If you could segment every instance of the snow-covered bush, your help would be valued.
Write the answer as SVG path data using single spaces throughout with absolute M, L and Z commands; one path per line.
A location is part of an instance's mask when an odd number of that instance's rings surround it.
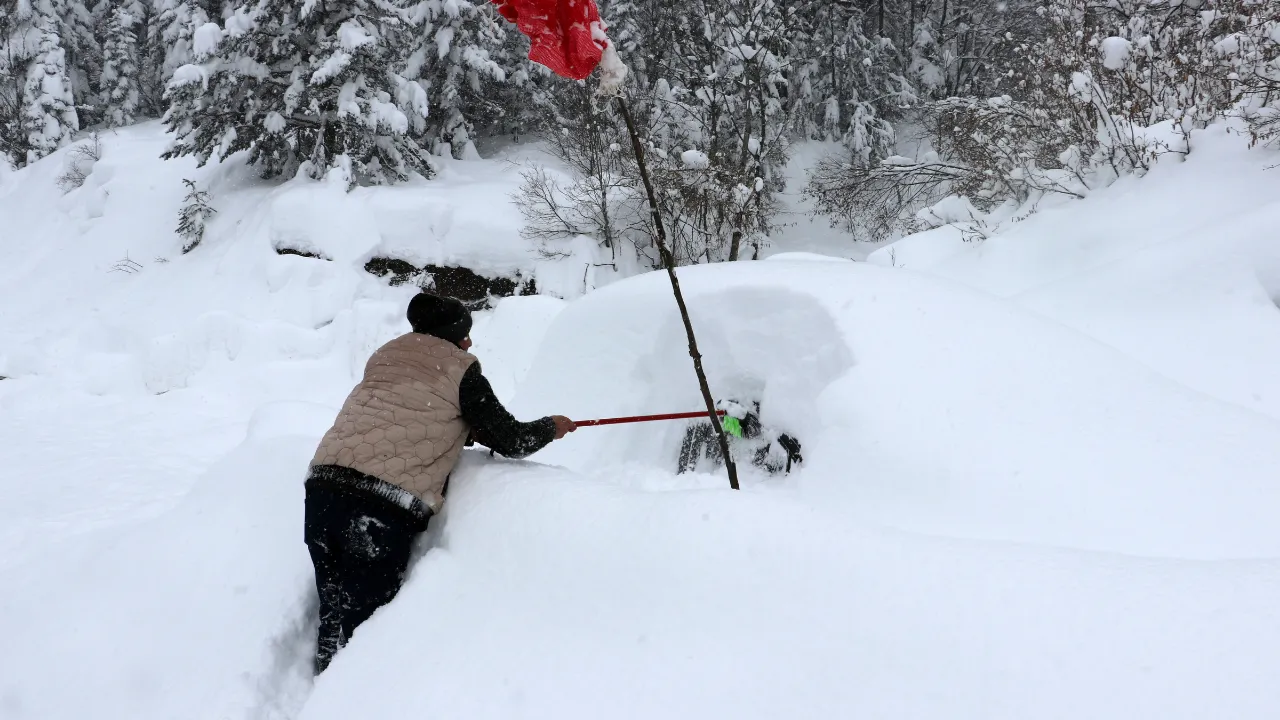
M 1075 197 L 1128 173 L 1145 173 L 1162 154 L 1190 152 L 1190 133 L 1227 113 L 1240 96 L 1235 89 L 1240 43 L 1232 39 L 1233 27 L 1244 21 L 1229 2 L 1167 2 L 1150 0 L 1051 0 L 1039 7 L 1040 25 L 1021 25 L 1027 36 L 994 37 L 988 54 L 1007 68 L 993 84 L 1000 94 L 989 97 L 945 97 L 923 106 L 916 116 L 928 135 L 930 151 L 917 158 L 892 158 L 873 164 L 853 153 L 818 164 L 807 191 L 816 198 L 819 209 L 870 238 L 891 236 L 912 229 L 915 214 L 951 194 L 964 196 L 981 210 L 1008 201 L 1026 205 L 1049 193 Z
M 195 181 L 188 179 L 182 180 L 188 189 L 179 214 L 179 221 L 176 232 L 183 241 L 182 254 L 189 253 L 199 245 L 203 239 L 206 223 L 217 211 L 212 207 L 209 193 L 199 189 Z
M 1230 64 L 1228 77 L 1239 99 L 1236 110 L 1247 122 L 1254 142 L 1274 146 L 1280 139 L 1280 1 L 1273 0 L 1238 5 L 1230 17 L 1229 33 L 1219 39 L 1216 48 Z
M 786 163 L 797 112 L 791 78 L 803 54 L 811 49 L 798 29 L 797 9 L 773 0 L 660 0 L 642 3 L 624 0 L 601 4 L 621 57 L 631 69 L 626 96 L 647 149 L 647 159 L 677 263 L 688 264 L 757 256 L 776 220 L 779 169 Z M 544 99 L 554 120 L 546 129 L 549 142 L 574 175 L 567 183 L 552 183 L 546 174 L 531 173 L 523 200 L 551 214 L 535 221 L 535 235 L 545 227 L 566 228 L 584 225 L 553 210 L 574 205 L 573 215 L 595 219 L 584 224 L 601 228 L 589 233 L 603 244 L 613 247 L 619 232 L 636 234 L 636 247 L 654 267 L 659 263 L 648 210 L 618 209 L 635 217 L 635 222 L 611 215 L 603 225 L 604 194 L 638 199 L 635 171 L 599 173 L 583 165 L 582 150 L 627 167 L 634 163 L 629 140 L 610 108 L 593 106 L 561 85 Z M 598 141 L 577 137 L 589 129 L 604 133 Z M 568 131 L 570 148 L 554 134 Z
M 99 133 L 91 133 L 88 140 L 77 145 L 66 153 L 64 170 L 57 180 L 57 186 L 66 193 L 81 187 L 92 172 L 94 166 L 102 157 L 102 145 Z
M 561 128 L 545 133 L 546 145 L 570 171 L 566 179 L 543 167 L 534 167 L 524 172 L 524 182 L 514 198 L 526 222 L 521 232 L 525 238 L 538 243 L 543 254 L 555 254 L 556 241 L 584 235 L 596 239 L 616 261 L 623 250 L 645 250 L 649 246 L 647 208 L 641 205 L 638 174 L 625 132 L 610 106 L 593 107 L 590 88 L 580 84 L 566 84 L 560 109 L 568 111 Z

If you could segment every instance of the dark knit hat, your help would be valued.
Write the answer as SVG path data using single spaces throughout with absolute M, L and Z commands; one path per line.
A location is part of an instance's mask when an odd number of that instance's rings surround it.
M 469 335 L 472 325 L 471 313 L 461 302 L 455 299 L 425 292 L 414 296 L 407 307 L 407 318 L 415 332 L 434 336 L 456 344 L 460 343 Z

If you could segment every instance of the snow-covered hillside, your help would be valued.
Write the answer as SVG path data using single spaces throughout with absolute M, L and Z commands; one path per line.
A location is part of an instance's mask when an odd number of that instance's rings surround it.
M 1019 222 L 1006 224 L 999 234 L 980 244 L 965 243 L 956 229 L 944 228 L 911 237 L 872 254 L 871 262 L 921 271 L 964 283 L 1064 323 L 1118 349 L 1176 381 L 1217 397 L 1280 419 L 1280 312 L 1280 245 L 1274 232 L 1278 215 L 1274 155 L 1249 149 L 1241 135 L 1220 124 L 1196 135 L 1196 150 L 1182 163 L 1170 156 L 1143 178 L 1128 177 L 1084 203 L 1063 202 Z
M 805 464 L 785 478 L 747 468 L 743 491 L 732 493 L 719 473 L 674 474 L 682 424 L 586 429 L 519 464 L 468 451 L 399 598 L 373 617 L 314 685 L 308 673 L 316 612 L 310 562 L 302 541 L 302 479 L 308 457 L 370 350 L 401 331 L 409 287 L 392 287 L 361 269 L 375 252 L 528 273 L 563 297 L 510 297 L 476 319 L 476 350 L 498 391 L 523 418 L 555 412 L 579 417 L 698 409 L 700 400 L 665 275 L 640 275 L 581 295 L 582 257 L 554 264 L 510 242 L 520 217 L 504 202 L 519 173 L 498 161 L 456 162 L 429 184 L 346 193 L 305 180 L 266 188 L 245 172 L 150 161 L 161 139 L 147 127 L 120 132 L 84 187 L 61 198 L 54 184 L 62 154 L 0 178 L 0 216 L 22 232 L 0 240 L 0 516 L 0 716 L 18 718 L 655 718 L 1273 718 L 1280 701 L 1272 671 L 1280 658 L 1280 393 L 1274 368 L 1280 346 L 1280 249 L 1264 232 L 1280 218 L 1275 158 L 1217 130 L 1206 132 L 1189 159 L 1024 220 L 979 245 L 962 243 L 947 228 L 908 238 L 861 261 L 799 253 L 680 271 L 714 392 L 722 398 L 759 399 L 765 423 L 803 441 Z M 204 244 L 184 257 L 171 230 L 184 178 L 199 172 L 223 200 Z M 110 271 L 126 253 L 144 266 L 136 273 Z M 276 254 L 281 244 L 331 259 Z M 821 251 L 820 241 L 776 248 Z

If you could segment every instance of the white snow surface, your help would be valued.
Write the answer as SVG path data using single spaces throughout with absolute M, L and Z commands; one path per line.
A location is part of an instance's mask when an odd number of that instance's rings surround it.
M 1132 49 L 1132 43 L 1125 38 L 1112 36 L 1103 40 L 1100 47 L 1104 67 L 1114 71 L 1122 69 L 1128 64 Z
M 195 29 L 193 36 L 192 52 L 196 58 L 203 59 L 212 56 L 216 51 L 221 42 L 223 34 L 222 28 L 214 22 L 208 22 Z
M 779 262 L 701 267 L 681 273 L 714 395 L 760 398 L 763 421 L 804 439 L 812 457 L 795 482 L 805 495 L 845 517 L 932 533 L 1137 554 L 1207 559 L 1280 556 L 1280 531 L 1270 517 L 1280 499 L 1280 423 L 1177 385 L 1111 348 L 1014 306 L 921 276 L 860 263 Z M 526 415 L 557 408 L 574 418 L 697 409 L 699 398 L 673 302 L 663 302 L 664 276 L 655 273 L 596 291 L 560 312 L 512 404 Z M 643 428 L 602 428 L 576 434 L 540 453 L 540 459 L 590 474 L 618 461 L 671 469 L 679 428 L 657 424 Z M 584 367 L 609 367 L 609 373 L 584 373 Z
M 710 163 L 709 157 L 704 153 L 698 150 L 691 149 L 682 152 L 681 156 L 682 162 L 686 168 L 700 170 L 708 168 Z
M 1197 134 L 1193 151 L 1183 163 L 1168 155 L 1144 178 L 1126 178 L 1085 201 L 1052 205 L 981 242 L 966 242 L 957 229 L 945 227 L 907 238 L 872 254 L 869 261 L 942 276 L 1015 303 L 1081 331 L 1125 353 L 1184 386 L 1280 419 L 1280 279 L 1280 247 L 1272 232 L 1280 212 L 1274 198 L 1280 182 L 1274 153 L 1249 151 L 1245 138 L 1217 126 Z
M 583 429 L 522 463 L 467 451 L 398 598 L 363 625 L 323 677 L 310 679 L 316 600 L 301 526 L 305 463 L 373 347 L 403 331 L 408 288 L 392 288 L 359 269 L 374 254 L 498 271 L 531 270 L 557 297 L 508 298 L 475 319 L 476 352 L 499 394 L 522 419 L 558 412 L 578 418 L 698 409 L 702 404 L 665 274 L 645 274 L 581 295 L 588 249 L 550 266 L 517 238 L 519 214 L 506 203 L 519 169 L 495 160 L 443 161 L 435 181 L 348 193 L 303 179 L 264 186 L 246 169 L 154 160 L 165 144 L 154 124 L 113 134 L 83 188 L 60 195 L 61 154 L 18 172 L 0 171 L 0 215 L 14 231 L 0 242 L 0 525 L 0 718 L 166 719 L 816 717 L 919 718 L 1271 718 L 1280 703 L 1280 525 L 1280 415 L 1275 404 L 1276 253 L 1265 232 L 1278 218 L 1276 159 L 1216 130 L 1195 138 L 1189 159 L 1033 216 L 973 245 L 949 227 L 905 239 L 861 262 L 816 254 L 817 243 L 780 248 L 772 259 L 680 270 L 710 382 L 720 400 L 760 399 L 764 423 L 801 439 L 806 463 L 784 478 L 743 467 L 743 490 L 730 492 L 722 473 L 673 474 L 684 423 Z M 200 248 L 181 256 L 172 229 L 186 176 L 210 188 L 218 211 Z M 282 246 L 328 259 L 276 255 Z

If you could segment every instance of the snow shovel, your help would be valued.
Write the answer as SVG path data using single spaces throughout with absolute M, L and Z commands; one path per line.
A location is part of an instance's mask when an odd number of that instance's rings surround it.
M 607 418 L 574 422 L 578 428 L 611 425 L 671 420 L 704 418 L 708 415 L 704 410 L 697 412 L 650 415 Z M 724 419 L 722 424 L 726 432 L 736 437 L 742 437 L 741 424 L 737 418 L 730 416 L 726 417 L 726 411 L 720 409 L 716 414 Z

